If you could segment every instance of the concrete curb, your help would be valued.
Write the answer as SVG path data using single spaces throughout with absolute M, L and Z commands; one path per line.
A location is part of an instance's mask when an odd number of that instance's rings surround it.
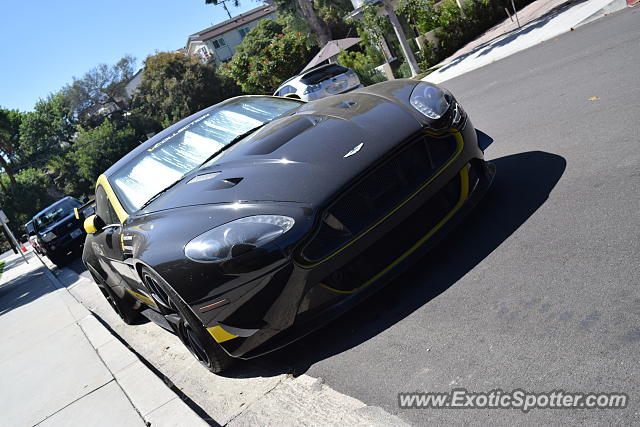
M 72 315 L 94 349 L 115 380 L 147 425 L 167 427 L 187 425 L 192 426 L 206 426 L 210 425 L 201 418 L 160 378 L 150 369 L 108 329 L 80 302 L 75 298 L 50 270 L 46 263 L 41 259 L 45 274 L 49 280 L 58 290 L 59 295 L 68 307 Z
M 627 8 L 626 0 L 589 0 L 571 6 L 549 19 L 542 17 L 532 21 L 523 26 L 520 30 L 511 32 L 479 46 L 462 56 L 457 58 L 423 78 L 424 82 L 441 83 L 472 71 L 483 67 L 558 36 L 574 30 L 578 27 L 598 19 L 606 15 Z
M 582 21 L 576 24 L 574 28 L 577 28 L 586 24 L 594 21 L 603 17 L 607 15 L 618 11 L 624 9 L 628 6 L 626 0 L 612 0 L 611 2 L 588 17 Z

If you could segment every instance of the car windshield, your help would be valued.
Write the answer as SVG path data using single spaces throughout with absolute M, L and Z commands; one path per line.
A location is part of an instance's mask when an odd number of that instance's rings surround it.
M 73 199 L 65 199 L 56 203 L 40 214 L 33 218 L 33 223 L 37 230 L 44 230 L 57 222 L 61 219 L 73 213 L 73 209 L 82 205 L 77 200 Z
M 144 151 L 115 173 L 111 175 L 109 179 L 120 201 L 126 209 L 132 212 L 139 210 L 146 202 L 193 170 L 199 167 L 208 159 L 238 137 L 272 120 L 301 105 L 299 101 L 260 96 L 237 98 L 216 109 L 211 110 L 176 130 Z

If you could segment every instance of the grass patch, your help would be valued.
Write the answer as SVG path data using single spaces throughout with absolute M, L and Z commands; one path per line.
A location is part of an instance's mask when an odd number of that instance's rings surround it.
M 2 275 L 2 273 L 4 269 L 5 263 L 5 261 L 0 261 L 0 278 Z

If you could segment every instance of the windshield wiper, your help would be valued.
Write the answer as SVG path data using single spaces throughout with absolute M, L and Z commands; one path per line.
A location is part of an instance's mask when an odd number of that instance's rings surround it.
M 264 126 L 270 122 L 266 122 L 262 124 L 234 137 L 231 141 L 215 152 L 199 165 L 198 169 L 205 165 L 205 164 L 225 150 L 237 143 L 252 133 L 253 133 Z M 186 174 L 182 176 L 176 181 L 154 195 L 141 206 L 138 210 L 142 210 L 163 194 L 183 180 L 191 171 Z
M 186 174 L 182 176 L 177 180 L 162 190 L 155 194 L 142 205 L 139 209 L 140 210 L 144 209 L 146 207 L 150 204 L 160 196 L 176 185 L 182 181 L 182 180 L 186 175 Z
M 221 153 L 242 140 L 264 126 L 270 122 L 268 121 L 256 127 L 252 128 L 245 132 L 236 136 L 228 143 L 215 152 L 211 155 L 204 161 L 200 164 L 199 168 L 200 168 L 217 156 Z

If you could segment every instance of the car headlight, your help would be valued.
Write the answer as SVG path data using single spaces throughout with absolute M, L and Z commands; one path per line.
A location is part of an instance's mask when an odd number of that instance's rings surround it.
M 410 102 L 413 107 L 432 120 L 437 120 L 444 116 L 450 107 L 450 103 L 446 96 L 446 92 L 440 88 L 426 83 L 420 82 L 413 90 L 410 96 Z
M 51 241 L 57 237 L 53 232 L 47 232 L 42 236 L 42 240 L 46 243 L 50 242 Z
M 287 216 L 275 215 L 256 215 L 238 219 L 212 229 L 191 240 L 185 247 L 184 252 L 188 258 L 196 262 L 208 263 L 219 262 L 229 259 L 233 256 L 269 242 L 290 230 L 295 223 L 294 219 Z

